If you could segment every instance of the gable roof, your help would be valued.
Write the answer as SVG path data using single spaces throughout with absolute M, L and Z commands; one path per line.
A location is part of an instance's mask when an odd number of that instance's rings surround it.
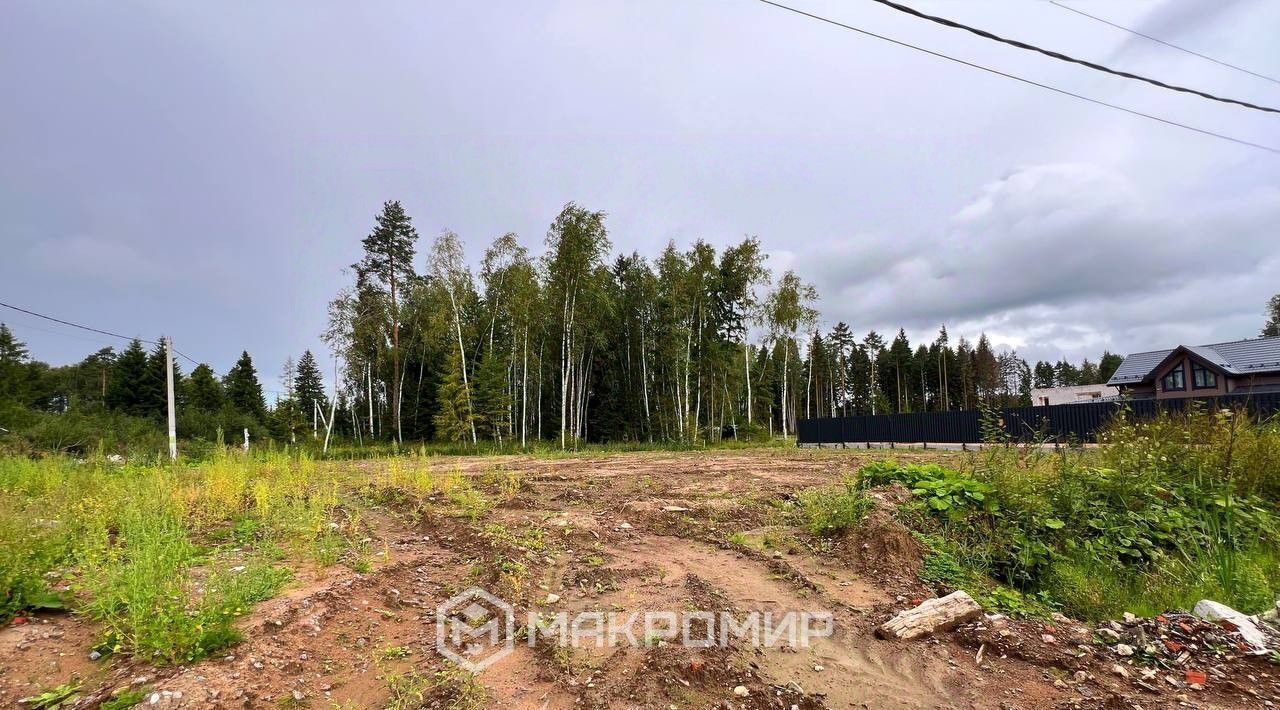
M 1137 384 L 1153 379 L 1156 370 L 1176 351 L 1185 351 L 1233 376 L 1244 376 L 1280 371 L 1280 336 L 1233 341 L 1215 344 L 1194 346 L 1181 345 L 1176 348 L 1132 354 L 1127 357 L 1106 384 L 1111 385 Z

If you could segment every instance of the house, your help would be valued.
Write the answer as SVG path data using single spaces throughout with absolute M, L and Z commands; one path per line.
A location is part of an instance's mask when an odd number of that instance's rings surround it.
M 1280 392 L 1280 337 L 1269 337 L 1206 345 L 1180 345 L 1171 349 L 1131 354 L 1126 358 L 1106 384 L 1118 387 L 1122 394 L 1135 398 L 1165 399 L 1187 397 L 1209 397 L 1217 395 L 1274 392 Z
M 1032 389 L 1030 395 L 1033 406 L 1046 406 L 1097 401 L 1113 398 L 1119 395 L 1120 391 L 1117 387 L 1101 384 L 1039 388 Z

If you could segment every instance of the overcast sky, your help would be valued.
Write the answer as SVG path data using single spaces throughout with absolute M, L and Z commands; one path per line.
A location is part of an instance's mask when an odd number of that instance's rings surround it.
M 614 249 L 654 254 L 670 239 L 725 244 L 758 234 L 775 270 L 793 268 L 819 288 L 823 322 L 931 338 L 939 323 L 973 339 L 981 330 L 1029 358 L 1080 357 L 1256 336 L 1266 299 L 1280 289 L 1280 157 L 1084 103 L 803 18 L 752 0 L 428 3 L 4 1 L 0 15 L 0 300 L 128 335 L 172 334 L 179 349 L 225 372 L 243 347 L 253 355 L 270 388 L 284 358 L 316 348 L 326 309 L 383 200 L 401 199 L 426 242 L 445 227 L 462 235 L 473 263 L 492 237 L 513 230 L 538 254 L 548 224 L 567 200 L 606 211 Z M 1061 63 L 915 19 L 866 0 L 793 0 L 810 11 L 1097 98 L 1252 141 L 1280 145 L 1280 117 L 1169 92 Z M 916 7 L 1084 58 L 1259 103 L 1280 105 L 1280 85 L 1217 66 L 1042 2 L 911 0 Z M 1126 2 L 1068 0 L 1072 6 L 1262 73 L 1280 77 L 1280 2 L 1205 0 Z M 0 314 L 42 360 L 65 364 L 114 341 L 5 311 Z

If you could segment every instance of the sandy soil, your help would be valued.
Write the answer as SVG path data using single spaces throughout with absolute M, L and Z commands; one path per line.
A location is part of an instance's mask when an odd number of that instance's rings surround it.
M 893 614 L 932 594 L 915 576 L 920 551 L 892 516 L 890 499 L 860 528 L 826 544 L 784 523 L 774 504 L 806 487 L 831 483 L 882 451 L 797 450 L 688 454 L 644 453 L 553 460 L 516 457 L 440 459 L 434 467 L 480 477 L 496 468 L 523 473 L 522 490 L 478 520 L 387 506 L 370 517 L 387 560 L 365 575 L 340 568 L 302 571 L 283 595 L 259 606 L 243 623 L 246 640 L 229 652 L 189 666 L 156 668 L 130 658 L 87 659 L 98 630 L 74 615 L 43 616 L 0 630 L 0 707 L 16 707 L 20 698 L 78 677 L 84 691 L 78 707 L 93 707 L 123 687 L 147 687 L 155 707 L 454 707 L 467 692 L 466 678 L 436 651 L 436 606 L 461 590 L 480 585 L 514 604 L 518 620 L 529 612 L 764 611 L 824 610 L 834 617 L 833 633 L 805 647 L 758 647 L 739 639 L 725 648 L 689 648 L 655 640 L 573 648 L 524 643 L 475 677 L 486 697 L 477 706 L 517 708 L 923 708 L 1170 707 L 1258 707 L 1258 699 L 1211 686 L 1189 697 L 1172 689 L 1138 695 L 1111 679 L 1104 664 L 1051 648 L 1039 653 L 1031 641 L 1015 653 L 989 647 L 979 662 L 972 638 L 950 633 L 914 643 L 878 640 L 872 630 Z M 393 694 L 396 678 L 427 679 L 407 693 Z M 897 452 L 900 458 L 930 458 L 956 454 Z M 542 531 L 537 545 L 520 542 L 527 531 Z

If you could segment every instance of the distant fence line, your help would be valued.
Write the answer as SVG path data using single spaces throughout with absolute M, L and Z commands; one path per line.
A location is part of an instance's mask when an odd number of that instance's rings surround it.
M 1153 418 L 1161 411 L 1182 411 L 1193 402 L 1210 409 L 1245 407 L 1256 416 L 1267 416 L 1280 412 L 1280 393 L 1222 395 L 1208 398 L 1140 399 L 994 409 L 995 421 L 991 422 L 1008 438 L 1016 441 L 1095 442 L 1097 433 L 1120 409 L 1127 409 L 1135 419 Z M 979 443 L 984 442 L 982 412 L 978 411 L 935 412 L 831 417 L 801 420 L 797 424 L 798 444 L 887 443 Z

